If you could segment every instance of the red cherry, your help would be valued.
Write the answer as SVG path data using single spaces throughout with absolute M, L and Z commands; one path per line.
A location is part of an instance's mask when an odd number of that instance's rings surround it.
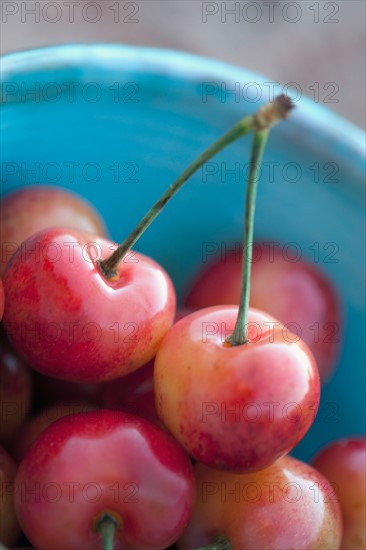
M 250 306 L 268 312 L 288 327 L 290 331 L 300 336 L 309 346 L 316 360 L 322 381 L 328 378 L 336 363 L 340 345 L 340 309 L 336 293 L 327 277 L 309 262 L 302 260 L 291 263 L 280 248 L 255 242 L 253 249 L 253 257 L 251 269 Z M 242 263 L 242 259 L 233 254 L 212 263 L 200 273 L 187 296 L 186 304 L 191 307 L 201 308 L 216 305 L 238 304 L 240 299 Z
M 240 472 L 247 472 L 262 469 L 289 451 L 301 440 L 312 424 L 319 404 L 320 393 L 318 373 L 314 359 L 306 344 L 289 333 L 270 316 L 256 310 L 249 310 L 249 341 L 246 345 L 228 346 L 224 339 L 233 332 L 238 310 L 237 306 L 208 308 L 185 317 L 168 331 L 156 356 L 154 373 L 157 411 L 162 421 L 189 453 L 198 461 L 210 466 Z
M 269 467 L 259 472 L 250 474 L 235 474 L 214 470 L 201 464 L 196 464 L 194 468 L 197 484 L 197 498 L 191 521 L 177 546 L 182 550 L 189 550 L 213 543 L 218 536 L 229 541 L 232 549 L 304 550 L 339 549 L 342 529 L 342 520 L 338 502 L 327 480 L 312 467 L 289 456 L 280 459 Z M 222 543 L 221 549 L 228 548 Z
M 16 466 L 13 460 L 7 452 L 0 446 L 0 543 L 11 546 L 15 544 L 20 534 L 20 529 L 14 508 L 14 480 L 16 472 Z M 1 549 L 5 547 L 0 544 Z
M 24 422 L 29 413 L 32 399 L 32 383 L 30 371 L 28 367 L 8 342 L 2 333 L 0 336 L 0 442 L 7 445 L 10 442 Z
M 55 422 L 44 431 L 25 457 L 19 468 L 15 482 L 17 489 L 15 497 L 16 511 L 23 530 L 30 542 L 40 550 L 101 549 L 101 536 L 96 530 L 101 519 L 107 515 L 110 520 L 115 521 L 114 548 L 128 548 L 132 550 L 149 550 L 166 548 L 181 535 L 190 518 L 195 496 L 195 487 L 192 467 L 188 457 L 170 435 L 145 420 L 117 411 L 100 410 L 83 414 L 70 415 Z
M 313 462 L 315 468 L 321 472 L 329 481 L 338 497 L 342 511 L 344 527 L 341 548 L 345 549 L 363 550 L 366 546 L 366 438 L 361 436 L 341 439 L 330 444 L 317 455 Z
M 155 354 L 162 338 L 174 319 L 175 309 L 175 292 L 169 277 L 157 263 L 141 254 L 131 253 L 118 265 L 116 278 L 108 279 L 102 274 L 98 264 L 98 253 L 104 258 L 109 256 L 116 247 L 114 243 L 101 238 L 62 228 L 52 228 L 39 233 L 27 240 L 8 265 L 4 278 L 6 300 L 3 322 L 9 337 L 31 366 L 40 372 L 53 377 L 78 382 L 98 382 L 113 379 L 131 372 L 151 359 Z
M 12 192 L 1 198 L 1 211 L 0 242 L 1 250 L 0 275 L 4 272 L 6 265 L 21 243 L 38 231 L 55 226 L 73 227 L 80 230 L 104 236 L 106 231 L 103 221 L 95 209 L 83 198 L 64 189 L 50 186 L 39 185 L 29 186 Z

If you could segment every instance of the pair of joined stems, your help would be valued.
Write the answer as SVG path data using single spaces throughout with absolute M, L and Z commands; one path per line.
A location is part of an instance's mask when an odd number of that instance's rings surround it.
M 229 145 L 249 132 L 254 131 L 254 135 L 250 163 L 250 169 L 247 182 L 243 248 L 243 262 L 242 289 L 238 317 L 233 334 L 226 339 L 226 343 L 231 346 L 245 344 L 248 340 L 247 325 L 250 291 L 250 277 L 252 257 L 254 217 L 257 185 L 260 165 L 270 128 L 278 122 L 288 117 L 289 113 L 294 106 L 290 98 L 285 95 L 280 95 L 271 102 L 261 107 L 254 115 L 246 116 L 193 161 L 169 187 L 146 214 L 127 238 L 107 259 L 99 262 L 99 266 L 104 276 L 108 279 L 116 278 L 118 266 L 126 254 L 163 209 L 172 197 L 176 194 L 189 178 L 209 160 Z

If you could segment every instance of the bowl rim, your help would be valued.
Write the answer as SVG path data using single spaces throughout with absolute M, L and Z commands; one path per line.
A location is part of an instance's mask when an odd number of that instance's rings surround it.
M 135 71 L 143 72 L 149 69 L 173 77 L 183 77 L 193 82 L 203 82 L 203 78 L 219 81 L 247 81 L 260 84 L 273 81 L 260 74 L 232 64 L 183 51 L 146 46 L 138 46 L 127 44 L 103 43 L 69 43 L 9 52 L 0 57 L 0 76 L 3 83 L 14 80 L 38 70 L 49 71 L 93 67 L 113 67 L 116 71 L 120 70 L 122 61 Z M 361 175 L 360 181 L 364 180 L 364 171 L 366 159 L 366 133 L 360 128 L 323 105 L 314 101 L 302 94 L 301 99 L 301 109 L 296 109 L 290 120 L 295 124 L 298 130 L 305 133 L 314 132 L 330 154 L 335 151 Z M 260 105 L 270 100 L 270 92 L 262 88 L 262 96 L 256 103 Z M 7 103 L 2 101 L 3 106 Z

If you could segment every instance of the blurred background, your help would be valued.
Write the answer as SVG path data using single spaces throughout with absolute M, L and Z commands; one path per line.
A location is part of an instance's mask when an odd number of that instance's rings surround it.
M 365 2 L 361 0 L 325 1 L 302 0 L 297 2 L 256 0 L 247 1 L 149 0 L 126 1 L 122 0 L 75 0 L 39 1 L 1 0 L 1 53 L 54 44 L 112 42 L 177 49 L 215 58 L 264 74 L 272 84 L 274 92 L 278 93 L 288 87 L 299 94 L 307 96 L 344 116 L 358 126 L 365 129 Z

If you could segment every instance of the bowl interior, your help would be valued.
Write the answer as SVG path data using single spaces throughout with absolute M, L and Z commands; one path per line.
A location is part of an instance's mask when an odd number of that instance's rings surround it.
M 2 62 L 2 193 L 33 183 L 61 185 L 86 196 L 99 209 L 106 220 L 112 238 L 121 242 L 164 190 L 194 158 L 243 116 L 256 110 L 261 102 L 267 101 L 265 78 L 224 64 L 176 52 L 121 46 L 63 46 L 7 55 Z M 316 261 L 333 282 L 341 298 L 344 318 L 343 344 L 339 367 L 331 380 L 323 389 L 320 411 L 313 427 L 293 453 L 306 460 L 326 442 L 340 436 L 365 432 L 365 355 L 364 244 L 363 133 L 337 116 L 301 97 L 292 118 L 272 131 L 266 151 L 259 183 L 255 227 L 255 237 L 278 242 L 305 258 Z M 193 176 L 141 239 L 136 248 L 160 261 L 171 275 L 181 298 L 190 278 L 215 254 L 227 254 L 242 237 L 245 181 L 251 139 L 247 136 L 229 147 Z

